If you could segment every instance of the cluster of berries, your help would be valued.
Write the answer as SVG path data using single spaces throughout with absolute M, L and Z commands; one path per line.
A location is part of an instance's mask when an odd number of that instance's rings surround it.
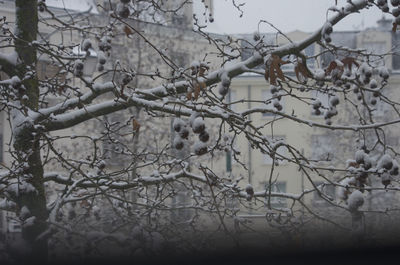
M 193 133 L 198 135 L 199 142 L 195 143 L 194 147 L 194 151 L 196 155 L 204 155 L 207 151 L 207 147 L 206 143 L 207 143 L 210 137 L 209 133 L 207 132 L 205 124 L 204 119 L 197 114 L 192 116 L 189 122 L 189 126 L 185 121 L 179 118 L 176 118 L 173 123 L 173 130 L 177 133 L 174 139 L 173 144 L 174 148 L 178 150 L 182 150 L 184 148 L 185 144 L 184 140 L 187 140 L 189 136 L 189 131 L 188 127 L 191 126 Z

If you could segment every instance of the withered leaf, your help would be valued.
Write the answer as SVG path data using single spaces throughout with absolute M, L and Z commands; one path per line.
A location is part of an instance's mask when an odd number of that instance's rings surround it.
M 301 62 L 298 62 L 295 67 L 294 69 L 296 76 L 298 80 L 298 81 L 303 82 L 304 78 L 311 77 L 311 75 L 307 70 L 306 66 Z
M 134 117 L 132 120 L 132 127 L 133 131 L 138 132 L 140 128 L 141 125 L 140 124 Z
M 134 34 L 134 33 L 131 29 L 130 27 L 129 29 L 129 27 L 125 25 L 123 29 L 123 30 L 127 37 L 129 37 L 129 36 Z
M 271 55 L 271 57 L 269 61 L 266 66 L 265 75 L 265 79 L 270 82 L 271 85 L 276 85 L 276 82 L 277 78 L 282 79 L 280 80 L 285 80 L 284 74 L 283 73 L 280 67 L 282 67 L 280 66 L 289 62 L 287 62 L 282 60 L 279 56 L 275 55 Z
M 84 208 L 88 208 L 90 205 L 90 203 L 86 200 L 82 200 L 80 204 L 80 206 Z
M 207 68 L 203 66 L 201 66 L 199 71 L 199 75 L 200 77 L 204 77 L 204 75 L 207 70 Z
M 359 64 L 357 63 L 355 58 L 351 57 L 347 57 L 341 60 L 341 61 L 344 65 L 345 68 L 347 66 L 350 71 L 353 64 L 358 67 L 359 67 Z
M 351 162 L 349 163 L 349 167 L 352 167 L 359 168 L 360 165 L 356 162 L 354 161 L 355 162 Z
M 333 62 L 330 62 L 329 66 L 325 69 L 325 73 L 328 74 L 329 74 L 337 67 L 337 63 L 335 61 L 331 61 Z
M 186 96 L 188 100 L 191 100 L 192 98 L 192 93 L 193 92 L 189 91 Z
M 205 89 L 206 85 L 204 82 L 199 82 L 198 84 L 197 82 L 194 88 L 194 99 L 197 100 L 199 96 L 201 91 Z

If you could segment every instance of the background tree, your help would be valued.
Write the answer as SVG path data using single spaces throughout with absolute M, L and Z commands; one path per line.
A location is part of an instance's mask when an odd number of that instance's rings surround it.
M 301 205 L 309 216 L 343 227 L 339 221 L 329 219 L 309 208 L 301 199 L 311 192 L 317 192 L 325 201 L 352 216 L 354 231 L 361 232 L 363 225 L 363 213 L 369 211 L 387 213 L 395 209 L 383 208 L 359 210 L 364 203 L 363 191 L 397 190 L 398 165 L 394 158 L 399 154 L 385 143 L 385 128 L 399 122 L 397 103 L 383 94 L 390 73 L 383 67 L 375 67 L 371 62 L 374 55 L 361 50 L 346 50 L 331 43 L 332 27 L 345 17 L 366 8 L 375 6 L 396 16 L 398 2 L 393 0 L 390 9 L 386 1 L 353 0 L 332 10 L 324 24 L 306 39 L 279 46 L 267 44 L 258 32 L 254 34 L 255 45 L 250 45 L 252 56 L 244 61 L 239 60 L 243 52 L 242 40 L 229 37 L 220 38 L 205 32 L 203 26 L 195 16 L 195 36 L 209 42 L 211 48 L 198 48 L 191 64 L 161 47 L 150 30 L 158 26 L 142 22 L 151 20 L 164 26 L 181 17 L 189 1 L 174 3 L 159 1 L 106 1 L 97 6 L 104 16 L 91 17 L 87 12 L 60 18 L 44 1 L 15 0 L 15 25 L 6 18 L 1 19 L 3 32 L 1 49 L 5 51 L 0 57 L 1 70 L 8 76 L 0 84 L 0 108 L 7 113 L 12 137 L 9 151 L 13 159 L 11 165 L 4 165 L 0 177 L 1 209 L 15 212 L 22 225 L 22 232 L 26 245 L 23 256 L 41 261 L 47 260 L 49 248 L 56 254 L 84 249 L 84 255 L 99 255 L 102 244 L 116 243 L 125 253 L 156 252 L 179 239 L 182 248 L 197 249 L 204 247 L 210 235 L 202 233 L 201 223 L 210 224 L 218 221 L 217 229 L 229 235 L 236 244 L 240 243 L 236 236 L 237 228 L 247 226 L 237 215 L 241 208 L 226 206 L 236 200 L 244 207 L 254 208 L 257 203 L 265 203 L 269 208 L 265 218 L 282 231 L 292 233 L 304 223 L 297 215 L 296 206 Z M 320 166 L 292 145 L 266 138 L 262 130 L 266 125 L 255 124 L 249 117 L 253 114 L 267 112 L 301 125 L 357 134 L 360 144 L 346 165 L 336 167 Z M 268 188 L 258 191 L 239 176 L 218 175 L 209 165 L 211 160 L 218 160 L 225 151 L 230 151 L 239 164 L 245 165 L 233 142 L 242 136 L 255 148 L 271 156 L 274 162 L 281 160 L 296 164 L 313 185 L 313 189 L 293 194 L 272 191 L 274 166 L 271 170 Z M 267 86 L 271 86 L 273 108 L 257 107 L 238 112 L 231 107 L 242 101 L 227 102 L 232 79 L 247 71 L 265 76 Z M 282 112 L 281 97 L 292 97 L 318 114 L 324 113 L 326 124 L 313 122 Z M 308 69 L 307 61 L 312 59 L 301 52 L 315 42 L 335 56 L 325 68 Z M 392 108 L 394 117 L 386 121 L 376 120 L 366 99 L 371 93 Z M 128 53 L 125 61 L 115 59 L 113 52 L 123 38 L 136 40 L 136 58 L 131 62 Z M 316 185 L 311 176 L 321 176 L 330 171 L 343 172 L 343 179 L 333 182 L 326 178 L 324 184 Z M 56 74 L 39 77 L 38 58 L 46 58 L 47 63 L 56 67 Z M 289 199 L 292 205 L 285 211 L 274 211 L 270 200 L 277 197 Z M 318 99 L 305 96 L 299 93 L 306 90 L 329 95 L 329 106 L 322 106 Z M 335 185 L 346 204 L 341 204 L 323 192 L 323 186 Z M 86 76 L 87 64 L 92 56 L 98 57 L 97 72 L 91 77 Z M 281 69 L 284 64 L 293 64 L 296 78 L 287 75 Z M 170 46 L 174 46 L 175 31 L 170 37 L 160 36 Z M 355 101 L 347 95 L 356 88 L 361 101 Z M 56 32 L 47 37 L 41 36 L 40 27 Z M 336 115 L 346 117 L 341 125 L 331 122 Z M 185 232 L 198 236 L 198 240 L 186 241 Z M 376 141 L 372 147 L 366 147 L 367 138 Z M 339 109 L 342 104 L 357 118 L 349 118 L 346 108 Z M 278 148 L 285 148 L 286 156 L 277 152 Z M 151 63 L 141 64 L 146 57 Z M 241 6 L 233 2 L 240 12 Z

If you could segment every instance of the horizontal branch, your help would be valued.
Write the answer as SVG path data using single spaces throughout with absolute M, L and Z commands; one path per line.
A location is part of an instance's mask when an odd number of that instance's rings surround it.
M 286 114 L 282 112 L 271 109 L 261 108 L 253 108 L 248 110 L 241 112 L 242 116 L 247 116 L 253 113 L 271 113 L 294 121 L 300 123 L 305 124 L 311 127 L 317 127 L 335 130 L 346 130 L 355 131 L 369 129 L 374 129 L 394 124 L 400 123 L 400 119 L 396 119 L 391 121 L 386 122 L 376 123 L 365 125 L 352 125 L 348 126 L 340 125 L 330 125 L 318 123 L 313 121 L 309 120 L 302 119 L 295 116 Z
M 111 91 L 115 88 L 114 82 L 107 82 L 102 84 L 95 83 L 92 90 L 86 93 L 79 97 L 66 100 L 54 106 L 46 108 L 39 109 L 36 114 L 36 118 L 35 120 L 39 121 L 44 119 L 48 117 L 52 114 L 53 115 L 61 114 L 68 110 L 73 109 L 83 104 L 88 104 L 92 102 L 96 98 L 101 95 Z
M 229 113 L 224 110 L 217 107 L 215 108 L 203 108 L 200 106 L 193 106 L 193 109 L 183 107 L 174 102 L 169 103 L 167 102 L 157 102 L 136 97 L 132 97 L 125 100 L 121 99 L 117 100 L 111 100 L 97 104 L 75 111 L 59 115 L 51 115 L 48 120 L 44 120 L 43 124 L 48 131 L 53 131 L 68 128 L 93 118 L 105 115 L 134 106 L 155 111 L 163 111 L 161 112 L 182 116 L 190 116 L 193 111 L 201 111 L 205 117 L 226 119 L 235 118 L 235 121 L 239 124 L 244 124 L 245 121 L 233 113 Z M 173 104 L 173 106 L 169 106 L 168 104 Z
M 129 102 L 119 103 L 110 101 L 89 106 L 84 109 L 72 111 L 70 113 L 51 116 L 51 120 L 46 121 L 46 128 L 51 131 L 54 130 L 64 129 L 93 118 L 103 115 L 112 113 L 129 107 L 138 106 L 161 110 L 170 113 L 177 113 L 175 108 L 161 107 L 161 104 L 148 103 L 171 95 L 171 90 L 178 94 L 186 93 L 187 89 L 190 85 L 190 81 L 179 81 L 181 82 L 171 83 L 154 88 L 145 90 L 136 90 L 136 93 L 130 97 Z M 256 53 L 248 59 L 215 71 L 210 73 L 205 78 L 198 78 L 198 82 L 205 82 L 208 87 L 221 81 L 221 76 L 226 75 L 231 78 L 235 77 L 263 63 L 264 58 L 267 54 Z M 272 51 L 272 53 L 281 56 L 298 53 L 313 43 L 321 39 L 322 31 L 324 27 L 321 27 L 307 38 L 302 41 L 281 46 Z M 364 0 L 354 0 L 351 4 L 347 4 L 343 11 L 338 13 L 329 20 L 330 24 L 334 25 L 351 13 L 356 12 L 366 7 L 368 2 Z M 76 105 L 77 100 L 67 104 Z M 57 109 L 53 108 L 54 113 L 57 113 Z M 186 115 L 181 110 L 180 115 Z
M 70 185 L 76 185 L 76 187 L 85 188 L 97 188 L 101 187 L 109 189 L 121 190 L 125 190 L 135 188 L 141 186 L 146 186 L 172 182 L 182 178 L 186 178 L 205 183 L 207 182 L 206 178 L 202 176 L 196 175 L 192 173 L 182 170 L 182 171 L 165 175 L 155 176 L 144 176 L 136 178 L 130 182 L 124 181 L 114 181 L 107 179 L 99 179 L 98 181 L 94 178 L 91 180 L 84 181 L 78 180 L 74 180 L 64 176 L 61 173 L 55 172 L 44 173 L 44 179 L 46 182 L 53 181 L 59 184 Z

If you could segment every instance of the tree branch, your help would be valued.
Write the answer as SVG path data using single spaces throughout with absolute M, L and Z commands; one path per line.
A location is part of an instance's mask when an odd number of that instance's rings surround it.
M 146 107 L 153 110 L 161 110 L 165 112 L 183 115 L 191 115 L 186 111 L 178 110 L 174 107 L 167 107 L 162 104 L 158 104 L 150 102 L 170 95 L 169 91 L 173 90 L 176 94 L 182 94 L 187 92 L 187 88 L 191 85 L 189 81 L 182 81 L 175 83 L 171 83 L 151 89 L 145 90 L 139 90 L 125 102 L 115 100 L 97 104 L 65 114 L 52 116 L 51 119 L 45 122 L 45 128 L 49 131 L 64 129 L 99 116 L 112 113 L 133 106 L 142 107 Z M 246 60 L 210 73 L 205 78 L 198 78 L 197 82 L 204 82 L 208 87 L 221 81 L 221 77 L 224 73 L 231 78 L 235 77 L 263 63 L 263 59 L 267 54 L 257 53 Z M 310 36 L 302 41 L 294 43 L 287 44 L 277 48 L 272 53 L 281 57 L 290 54 L 296 54 L 321 38 L 322 31 L 324 27 L 321 27 Z M 345 6 L 344 12 L 339 12 L 328 21 L 333 25 L 335 24 L 351 13 L 356 12 L 366 7 L 368 2 L 364 0 L 359 0 Z M 41 111 L 46 117 L 52 110 L 55 113 L 63 112 L 67 109 L 77 105 L 80 99 L 71 99 L 63 108 L 63 103 L 58 104 L 57 107 L 49 108 Z M 86 98 L 88 99 L 93 97 L 93 95 L 87 95 Z
M 45 173 L 44 178 L 46 182 L 51 181 L 61 184 L 68 185 L 72 185 L 75 183 L 76 186 L 82 188 L 96 188 L 101 187 L 110 189 L 121 190 L 125 190 L 138 187 L 143 186 L 155 185 L 163 183 L 169 183 L 181 178 L 185 178 L 201 182 L 206 183 L 206 178 L 192 173 L 184 170 L 166 175 L 154 176 L 142 176 L 135 179 L 131 182 L 121 181 L 114 181 L 107 179 L 100 179 L 97 183 L 96 180 L 88 181 L 77 181 L 63 176 L 57 172 L 53 172 Z

